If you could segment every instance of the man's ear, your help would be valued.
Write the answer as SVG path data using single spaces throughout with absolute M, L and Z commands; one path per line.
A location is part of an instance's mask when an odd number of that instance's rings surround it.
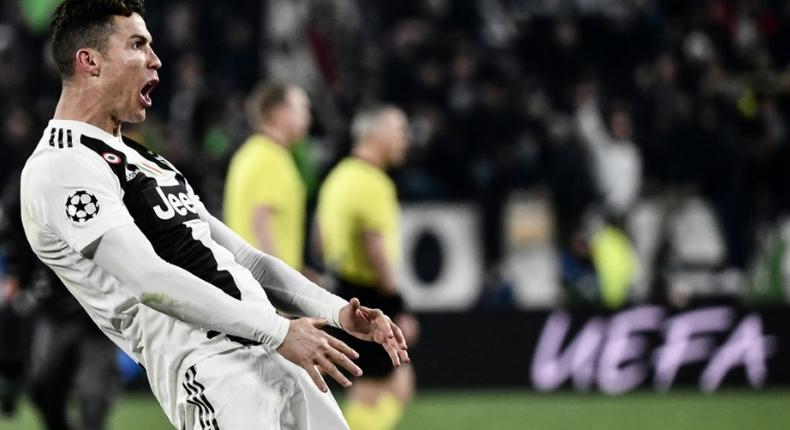
M 101 67 L 101 57 L 97 50 L 87 48 L 77 50 L 75 57 L 75 66 L 78 71 L 83 71 L 87 73 L 91 76 L 99 76 Z

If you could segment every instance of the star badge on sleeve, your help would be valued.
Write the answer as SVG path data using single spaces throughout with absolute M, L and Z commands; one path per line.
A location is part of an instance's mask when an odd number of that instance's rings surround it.
M 66 215 L 74 222 L 80 224 L 84 223 L 93 218 L 99 213 L 100 207 L 98 200 L 94 195 L 83 190 L 79 190 L 70 195 L 66 202 Z

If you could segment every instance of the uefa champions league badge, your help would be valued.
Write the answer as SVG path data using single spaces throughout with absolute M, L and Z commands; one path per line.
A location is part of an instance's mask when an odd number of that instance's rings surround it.
M 98 200 L 94 195 L 83 190 L 79 190 L 70 195 L 67 199 L 66 204 L 66 214 L 70 220 L 77 224 L 83 224 L 92 219 L 99 213 L 100 207 Z

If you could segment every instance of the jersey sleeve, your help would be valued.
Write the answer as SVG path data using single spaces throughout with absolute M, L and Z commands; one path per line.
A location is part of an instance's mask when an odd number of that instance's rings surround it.
M 256 164 L 247 169 L 250 179 L 247 183 L 250 187 L 250 198 L 254 206 L 267 206 L 271 207 L 275 210 L 281 209 L 285 204 L 284 200 L 289 197 L 282 191 L 286 185 L 286 169 L 278 159 L 262 154 L 258 154 Z
M 92 154 L 79 153 L 75 150 L 51 155 L 41 159 L 33 167 L 30 173 L 33 185 L 29 203 L 43 219 L 39 221 L 48 227 L 72 248 L 79 252 L 114 227 L 134 223 L 123 201 L 123 192 L 118 180 L 106 164 Z
M 397 209 L 394 197 L 384 185 L 375 182 L 371 182 L 366 184 L 356 184 L 360 189 L 357 200 L 357 212 L 362 229 L 367 231 L 386 232 L 393 228 L 396 221 L 395 217 Z

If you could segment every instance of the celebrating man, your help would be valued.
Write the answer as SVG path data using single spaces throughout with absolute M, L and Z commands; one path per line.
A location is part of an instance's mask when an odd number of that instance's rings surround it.
M 348 302 L 321 289 L 279 260 L 254 249 L 209 213 L 181 173 L 170 162 L 120 134 L 122 123 L 144 121 L 161 63 L 151 47 L 152 40 L 144 22 L 142 0 L 65 0 L 55 12 L 52 23 L 52 52 L 61 74 L 63 88 L 54 116 L 27 162 L 21 177 L 21 214 L 26 235 L 36 255 L 54 271 L 104 333 L 145 368 L 153 392 L 173 425 L 180 429 L 248 429 L 252 428 L 339 429 L 348 428 L 321 375 L 327 374 L 346 387 L 352 384 L 339 368 L 358 376 L 363 372 L 352 362 L 358 353 L 319 329 L 328 323 L 360 338 L 381 343 L 395 366 L 408 361 L 405 342 L 399 329 L 380 310 L 363 307 L 356 298 Z M 290 320 L 278 314 L 276 310 L 302 317 Z

